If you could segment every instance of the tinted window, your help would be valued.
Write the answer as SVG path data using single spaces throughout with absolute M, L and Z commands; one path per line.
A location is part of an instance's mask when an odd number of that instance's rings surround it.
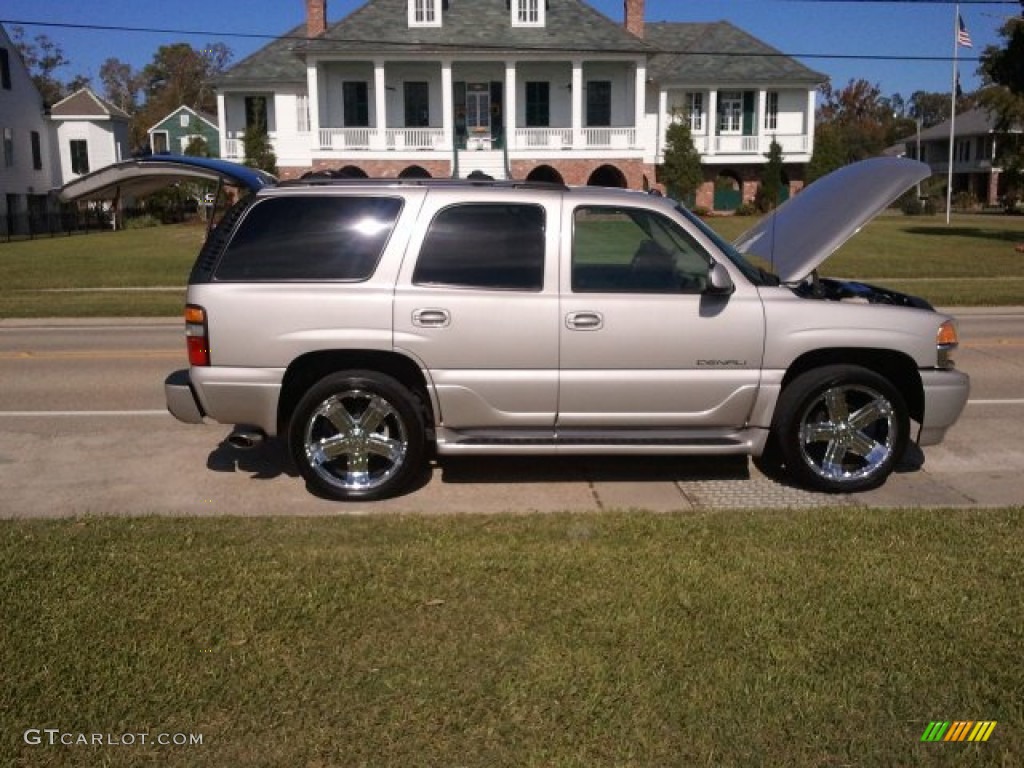
M 270 198 L 256 203 L 245 217 L 223 256 L 215 276 L 221 280 L 365 280 L 372 274 L 394 227 L 402 206 L 401 200 L 393 198 L 317 197 L 294 196 Z
M 543 285 L 545 238 L 545 212 L 541 206 L 504 204 L 468 204 L 454 206 L 439 212 L 430 225 L 413 276 L 414 283 L 505 290 L 540 291 Z
M 674 221 L 658 213 L 642 209 L 599 207 L 580 207 L 574 214 L 572 269 L 572 291 L 577 292 L 699 293 L 707 286 L 710 258 L 691 235 Z

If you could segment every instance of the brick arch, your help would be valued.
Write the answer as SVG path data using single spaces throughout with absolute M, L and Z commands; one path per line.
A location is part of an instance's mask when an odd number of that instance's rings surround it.
M 549 165 L 544 164 L 534 168 L 527 174 L 526 179 L 528 181 L 551 182 L 551 183 L 564 184 L 564 178 L 556 169 Z
M 595 186 L 617 188 L 628 188 L 628 183 L 626 175 L 619 169 L 613 165 L 606 164 L 598 167 L 591 173 L 587 181 L 587 186 Z
M 410 165 L 398 173 L 398 178 L 405 179 L 427 179 L 432 178 L 431 173 L 421 166 L 417 165 Z

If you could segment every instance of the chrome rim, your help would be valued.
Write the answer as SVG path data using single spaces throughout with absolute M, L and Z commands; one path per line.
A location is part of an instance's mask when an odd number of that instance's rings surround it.
M 868 387 L 855 385 L 830 387 L 809 405 L 800 420 L 800 450 L 804 461 L 818 476 L 831 481 L 843 482 L 860 480 L 872 475 L 889 460 L 893 453 L 898 430 L 896 416 L 889 400 L 877 391 Z
M 389 401 L 375 393 L 355 389 L 333 395 L 322 402 L 313 412 L 307 421 L 304 439 L 305 454 L 310 466 L 320 477 L 333 486 L 346 490 L 373 490 L 388 482 L 401 468 L 408 450 L 408 438 L 402 418 Z

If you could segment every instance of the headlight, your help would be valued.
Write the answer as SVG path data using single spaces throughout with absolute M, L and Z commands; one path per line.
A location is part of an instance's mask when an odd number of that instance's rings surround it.
M 952 354 L 959 344 L 957 327 L 954 321 L 950 320 L 943 323 L 939 328 L 936 335 L 937 357 L 937 366 L 940 368 L 953 368 L 955 365 L 952 359 Z

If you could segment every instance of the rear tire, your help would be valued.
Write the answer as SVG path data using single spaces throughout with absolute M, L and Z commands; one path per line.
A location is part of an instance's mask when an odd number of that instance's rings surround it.
M 421 411 L 413 394 L 393 377 L 371 371 L 347 371 L 330 374 L 319 381 L 300 399 L 289 422 L 288 435 L 289 452 L 299 471 L 312 490 L 323 496 L 344 501 L 381 499 L 398 494 L 409 485 L 422 466 L 424 459 L 425 431 Z
M 833 493 L 853 493 L 875 488 L 884 483 L 905 451 L 909 434 L 908 410 L 901 394 L 888 380 L 872 371 L 855 365 L 831 365 L 801 374 L 786 387 L 779 399 L 773 431 L 787 474 L 800 484 L 811 489 Z

